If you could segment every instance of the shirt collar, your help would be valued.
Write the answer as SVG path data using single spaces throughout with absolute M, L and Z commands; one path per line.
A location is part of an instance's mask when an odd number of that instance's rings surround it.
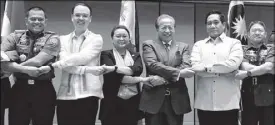
M 251 44 L 246 45 L 248 46 L 248 50 L 252 50 L 250 49 L 255 50 L 261 49 L 259 50 L 266 49 L 267 49 L 267 46 L 264 44 L 263 44 L 258 48 L 253 47 Z
M 216 38 L 216 39 L 220 39 L 221 42 L 223 42 L 223 41 L 226 37 L 225 33 L 222 33 L 221 35 Z M 214 41 L 214 39 L 209 36 L 206 40 L 206 44 L 208 42 Z
M 168 44 L 170 47 L 172 43 L 172 40 L 171 40 L 167 43 L 163 41 L 161 42 L 165 45 L 166 44 Z
M 72 38 L 77 37 L 85 36 L 84 37 L 86 38 L 89 34 L 89 30 L 87 28 L 84 33 L 79 36 L 77 36 L 75 35 L 75 31 L 72 32 Z
M 32 32 L 28 30 L 26 33 L 26 35 L 33 38 L 37 38 L 43 36 L 44 36 L 44 31 L 41 32 L 37 34 L 33 34 Z

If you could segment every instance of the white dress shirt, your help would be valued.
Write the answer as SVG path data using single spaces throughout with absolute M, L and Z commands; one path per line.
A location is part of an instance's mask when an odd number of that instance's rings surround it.
M 226 110 L 239 109 L 240 99 L 240 81 L 235 79 L 234 75 L 220 75 L 225 73 L 229 73 L 235 70 L 237 70 L 243 59 L 243 54 L 241 42 L 239 40 L 228 37 L 224 33 L 215 39 L 215 40 L 209 37 L 203 40 L 201 40 L 195 43 L 191 55 L 191 61 L 192 66 L 197 65 L 202 65 L 209 68 L 206 72 L 196 73 L 197 78 L 196 81 L 196 88 L 197 86 L 195 97 L 195 108 L 202 110 L 217 111 L 222 111 Z
M 88 97 L 93 96 L 103 98 L 103 93 L 102 89 L 103 83 L 102 76 L 96 76 L 92 74 L 84 74 L 85 70 L 85 66 L 100 66 L 100 54 L 103 44 L 103 40 L 101 35 L 95 34 L 90 31 L 86 30 L 82 35 L 76 36 L 74 32 L 73 32 L 68 35 L 60 36 L 61 43 L 60 60 L 52 65 L 55 65 L 62 70 L 61 84 L 58 93 L 57 99 L 64 100 L 74 100 Z

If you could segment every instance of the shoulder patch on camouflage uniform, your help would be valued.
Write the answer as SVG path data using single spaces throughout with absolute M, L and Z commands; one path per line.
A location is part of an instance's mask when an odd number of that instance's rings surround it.
M 55 32 L 49 31 L 44 32 L 47 34 L 57 34 Z
M 53 47 L 57 46 L 59 41 L 59 39 L 55 37 L 51 37 L 48 42 L 47 41 L 48 46 Z

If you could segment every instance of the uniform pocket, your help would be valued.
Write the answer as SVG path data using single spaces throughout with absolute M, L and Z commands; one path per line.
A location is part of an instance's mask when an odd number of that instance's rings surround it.
M 272 84 L 259 84 L 255 87 L 254 91 L 255 105 L 258 106 L 268 106 L 274 104 L 274 85 Z

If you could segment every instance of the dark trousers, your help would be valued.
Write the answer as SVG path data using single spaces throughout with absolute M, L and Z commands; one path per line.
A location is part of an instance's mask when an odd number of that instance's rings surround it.
M 58 125 L 95 125 L 95 123 L 98 107 L 98 97 L 86 97 L 88 98 L 84 98 L 76 100 L 58 100 L 57 103 L 57 117 Z
M 13 87 L 12 86 L 11 95 L 11 99 L 9 113 L 9 124 L 12 125 L 29 125 L 31 119 L 33 125 L 52 125 L 53 123 L 53 119 L 55 111 L 55 109 L 56 93 L 51 81 L 35 81 L 35 84 L 31 85 L 28 84 L 26 80 L 21 80 L 17 79 L 17 80 Z
M 240 110 L 234 109 L 236 110 L 220 111 L 212 111 L 198 110 L 198 114 L 199 122 L 200 125 L 238 125 L 238 111 Z
M 242 89 L 241 93 L 242 95 L 242 101 L 243 109 L 241 117 L 242 115 L 242 125 L 258 125 L 258 121 L 259 123 L 259 125 L 274 125 L 274 105 L 268 106 L 257 106 L 255 105 L 254 90 L 252 85 L 249 84 L 246 84 L 247 86 L 243 86 Z
M 122 99 L 118 97 L 112 100 L 112 102 L 107 99 L 102 99 L 101 101 L 100 118 L 102 125 L 137 125 L 138 121 L 138 120 L 142 118 L 142 113 L 138 108 L 140 97 L 141 96 L 137 95 L 127 100 Z M 112 103 L 107 103 L 110 102 Z
M 102 125 L 137 125 L 138 123 L 138 121 L 128 121 L 126 116 L 124 120 L 123 120 L 118 121 L 117 119 L 117 121 L 112 123 L 111 121 L 106 121 L 108 120 L 104 121 L 101 120 Z
M 11 85 L 9 81 L 9 78 L 8 77 L 6 78 L 1 79 L 1 125 L 4 125 L 5 112 L 5 108 L 8 108 L 9 104 L 9 94 L 11 87 Z
M 179 115 L 175 114 L 175 113 L 172 107 L 170 96 L 166 96 L 162 105 L 159 112 L 156 114 L 152 114 L 146 113 L 145 116 L 145 121 L 146 125 L 182 125 L 183 123 L 183 114 Z
M 244 110 L 242 112 L 242 125 L 258 125 L 258 121 L 259 123 L 259 125 L 274 125 L 274 106 L 256 106 L 253 108 L 245 108 L 244 106 Z
M 258 125 L 258 121 L 259 123 L 259 125 L 274 125 L 274 105 L 268 106 L 256 106 L 253 101 L 252 103 L 250 100 L 251 103 L 244 102 L 243 104 L 242 119 L 242 125 Z

